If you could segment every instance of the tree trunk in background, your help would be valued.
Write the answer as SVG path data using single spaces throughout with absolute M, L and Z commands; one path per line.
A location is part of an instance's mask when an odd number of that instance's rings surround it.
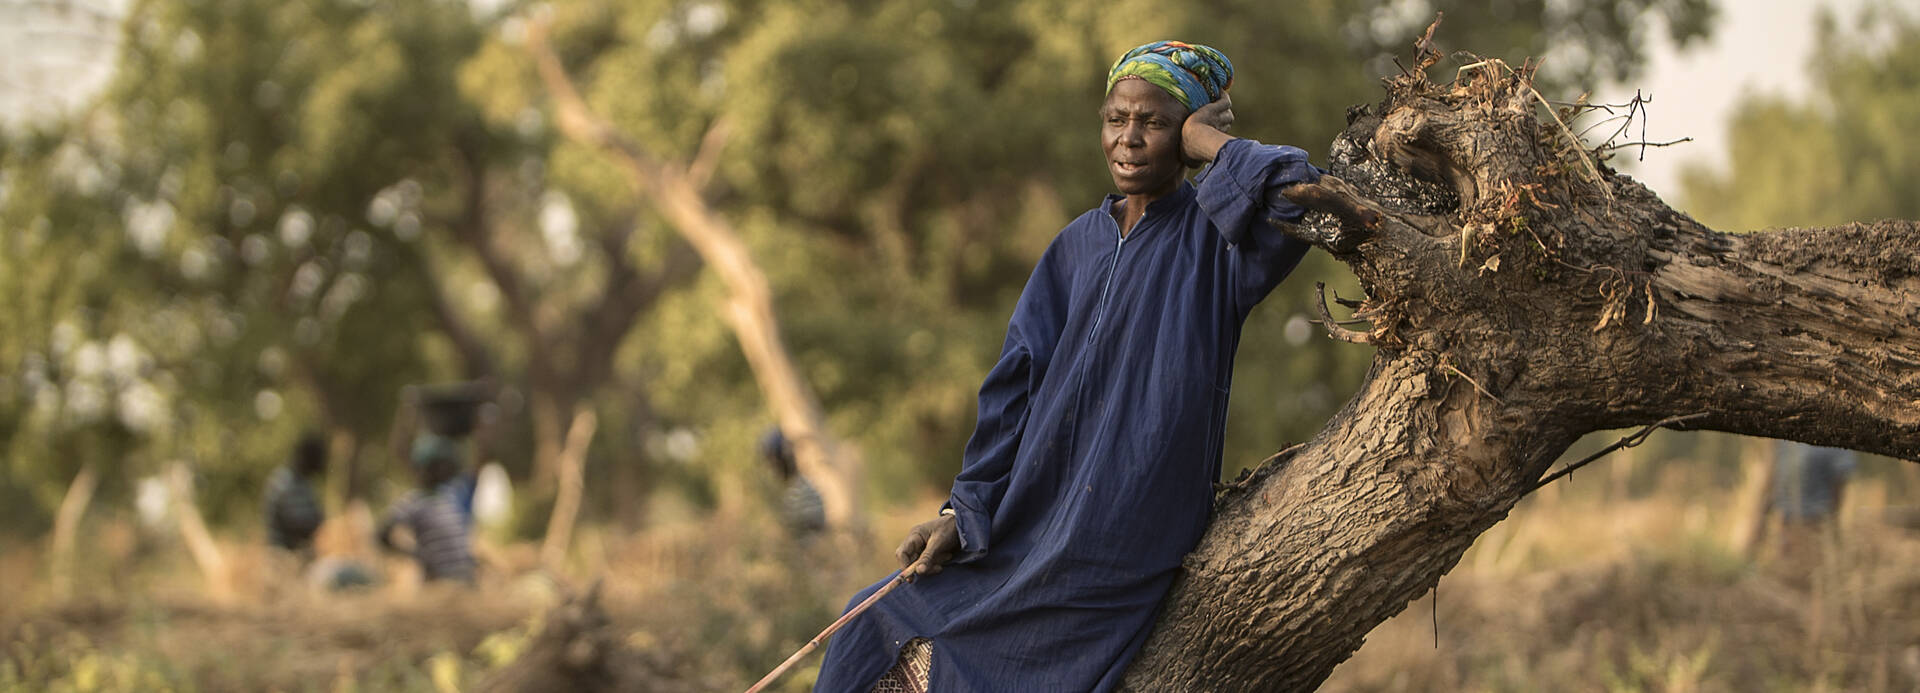
M 1770 456 L 1757 454 L 1752 446 L 1742 446 L 1740 458 L 1744 480 L 1736 498 L 1742 504 L 1735 516 L 1745 521 L 1735 523 L 1735 534 L 1729 544 L 1738 548 L 1741 554 L 1749 560 L 1756 559 L 1767 535 L 1768 519 L 1772 509 L 1772 493 L 1776 473 L 1776 466 Z
M 167 470 L 173 503 L 172 509 L 177 519 L 183 540 L 196 564 L 208 582 L 208 594 L 214 602 L 227 602 L 232 596 L 231 575 L 228 564 L 208 530 L 196 504 L 191 470 L 185 464 L 176 462 Z
M 491 135 L 483 129 L 470 129 L 459 137 L 458 149 L 465 180 L 465 198 L 459 214 L 441 220 L 455 241 L 471 251 L 503 300 L 507 318 L 524 345 L 524 386 L 533 445 L 527 496 L 546 496 L 557 484 L 559 460 L 570 423 L 567 407 L 609 386 L 617 350 L 634 325 L 670 289 L 688 283 L 700 270 L 699 258 L 688 247 L 675 245 L 652 271 L 637 265 L 629 243 L 641 226 L 637 212 L 621 212 L 598 228 L 579 232 L 598 246 L 608 264 L 600 293 L 584 305 L 563 307 L 539 300 L 547 282 L 532 280 L 514 258 L 514 250 L 496 234 L 488 199 L 499 192 L 491 184 Z M 469 378 L 492 378 L 495 358 L 447 296 L 430 255 L 416 251 L 414 259 L 426 285 L 435 315 L 462 355 Z M 484 462 L 488 456 L 477 453 L 475 460 Z M 478 445 L 475 453 L 489 452 Z
M 326 507 L 337 511 L 364 493 L 360 480 L 359 458 L 361 447 L 360 437 L 350 428 L 345 426 L 333 426 L 328 437 L 328 457 L 326 485 Z
M 91 462 L 83 465 L 70 484 L 57 510 L 51 536 L 51 561 L 52 584 L 56 597 L 63 599 L 71 597 L 73 593 L 75 543 L 79 524 L 83 518 L 97 487 L 98 477 L 97 471 Z
M 584 484 L 584 463 L 589 446 L 597 427 L 597 417 L 590 408 L 580 404 L 576 409 L 564 445 L 557 458 L 559 487 L 549 526 L 540 551 L 541 561 L 549 570 L 558 571 L 565 558 L 577 518 Z
M 1329 156 L 1334 177 L 1286 193 L 1319 212 L 1286 231 L 1331 252 L 1353 269 L 1367 292 L 1354 317 L 1372 322 L 1365 333 L 1330 327 L 1343 339 L 1373 343 L 1379 350 L 1362 388 L 1313 440 L 1218 494 L 1213 523 L 1177 579 L 1153 633 L 1126 677 L 1128 690 L 1312 690 L 1356 650 L 1369 630 L 1430 590 L 1482 532 L 1502 519 L 1580 435 L 1701 413 L 1685 427 L 1795 440 L 1920 459 L 1920 225 L 1898 221 L 1732 235 L 1715 232 L 1672 210 L 1645 188 L 1596 164 L 1556 117 L 1544 117 L 1527 67 L 1517 73 L 1495 60 L 1459 72 L 1453 84 L 1431 85 L 1421 72 L 1434 62 L 1424 53 L 1419 71 L 1389 79 L 1383 105 L 1354 111 Z
M 529 413 L 532 421 L 535 447 L 533 468 L 530 475 L 531 485 L 529 490 L 532 495 L 541 496 L 559 480 L 561 459 L 564 453 L 565 443 L 563 435 L 569 424 L 563 418 L 561 406 L 545 388 L 530 385 L 529 400 Z
M 864 526 L 858 495 L 862 464 L 856 448 L 831 434 L 817 397 L 798 370 L 784 344 L 767 280 L 738 234 L 702 197 L 700 189 L 713 169 L 713 158 L 725 141 L 725 123 L 715 123 L 693 161 L 683 167 L 668 166 L 613 129 L 587 106 L 545 40 L 545 26 L 536 20 L 527 32 L 527 45 L 553 101 L 558 127 L 568 138 L 610 154 L 626 169 L 636 188 L 680 234 L 729 289 L 723 312 L 782 431 L 792 441 L 798 470 L 820 493 L 829 526 L 842 530 L 856 530 Z

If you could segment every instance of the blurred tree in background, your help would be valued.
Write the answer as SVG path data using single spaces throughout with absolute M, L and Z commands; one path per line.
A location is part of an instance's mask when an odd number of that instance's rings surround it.
M 1911 125 L 1920 121 L 1920 19 L 1891 5 L 1871 5 L 1846 26 L 1830 13 L 1822 15 L 1809 69 L 1813 91 L 1802 104 L 1771 94 L 1749 96 L 1738 106 L 1730 124 L 1728 159 L 1724 168 L 1695 167 L 1686 172 L 1683 190 L 1689 212 L 1705 223 L 1721 228 L 1746 230 L 1786 226 L 1814 226 L 1891 218 L 1920 219 L 1920 200 L 1911 193 L 1920 183 L 1920 142 L 1913 137 Z
M 1920 17 L 1893 3 L 1869 2 L 1855 16 L 1843 18 L 1823 10 L 1816 28 L 1816 47 L 1807 66 L 1810 94 L 1793 98 L 1765 90 L 1746 96 L 1734 107 L 1726 133 L 1726 160 L 1689 166 L 1683 173 L 1676 207 L 1714 228 L 1738 232 L 1780 227 L 1833 225 L 1854 221 L 1920 218 L 1920 201 L 1907 192 L 1920 185 L 1920 150 L 1906 125 L 1920 119 Z M 1708 433 L 1664 436 L 1656 447 L 1668 455 L 1713 460 L 1731 477 L 1738 463 L 1741 437 Z M 1909 464 L 1890 467 L 1870 465 L 1864 471 L 1904 474 L 1907 489 L 1919 478 Z M 1639 474 L 1652 484 L 1650 468 Z
M 0 491 L 14 521 L 43 522 L 82 465 L 99 467 L 110 498 L 162 460 L 186 459 L 199 467 L 214 516 L 252 508 L 258 484 L 303 427 L 326 428 L 363 474 L 350 493 L 385 473 L 381 446 L 402 384 L 491 375 L 509 392 L 502 461 L 541 488 L 575 402 L 591 402 L 603 423 L 588 470 L 590 514 L 634 524 L 677 507 L 750 507 L 773 483 L 752 458 L 752 441 L 770 420 L 743 359 L 715 311 L 722 290 L 608 160 L 557 137 L 513 7 L 430 1 L 145 0 L 130 10 L 115 84 L 94 106 L 61 125 L 7 134 L 0 168 L 0 427 L 8 467 Z M 1705 35 L 1713 13 L 1707 0 L 1207 3 L 683 1 L 557 3 L 553 42 L 595 109 L 664 158 L 688 160 L 716 120 L 731 126 L 708 196 L 747 239 L 773 283 L 790 350 L 821 397 L 834 430 L 866 450 L 870 497 L 890 504 L 945 490 L 972 422 L 974 389 L 997 353 L 1008 314 L 1032 264 L 1062 224 L 1109 190 L 1092 125 L 1105 69 L 1125 48 L 1168 36 L 1218 46 L 1236 61 L 1237 134 L 1319 150 L 1342 126 L 1345 107 L 1377 98 L 1375 79 L 1439 9 L 1447 12 L 1446 40 L 1512 60 L 1545 54 L 1552 83 L 1567 87 L 1635 74 L 1656 26 L 1682 44 Z M 1230 472 L 1316 430 L 1358 380 L 1371 354 L 1316 338 L 1306 287 L 1320 280 L 1351 296 L 1353 283 L 1334 262 L 1312 259 L 1247 324 L 1224 456 Z

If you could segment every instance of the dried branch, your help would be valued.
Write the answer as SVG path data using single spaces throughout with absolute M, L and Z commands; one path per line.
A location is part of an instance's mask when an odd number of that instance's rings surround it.
M 1319 299 L 1316 303 L 1320 317 L 1320 324 L 1327 329 L 1330 337 L 1341 341 L 1358 344 L 1372 344 L 1371 337 L 1366 333 L 1350 330 L 1340 326 L 1338 322 L 1332 318 L 1326 302 L 1324 282 L 1316 282 L 1316 289 Z
M 1497 404 L 1505 405 L 1504 401 L 1490 392 L 1473 378 L 1451 364 L 1443 361 L 1441 365 L 1467 381 L 1481 394 L 1492 400 Z
M 1611 116 L 1591 124 L 1580 132 L 1580 136 L 1583 140 L 1587 132 L 1606 124 L 1620 120 L 1619 124 L 1607 137 L 1603 143 L 1592 149 L 1595 156 L 1619 149 L 1640 146 L 1638 159 L 1643 161 L 1646 147 L 1663 147 L 1692 141 L 1692 137 L 1685 137 L 1665 142 L 1654 142 L 1647 140 L 1648 106 L 1654 100 L 1637 89 L 1634 97 L 1625 103 L 1595 105 L 1578 102 L 1571 104 L 1563 104 L 1559 102 L 1548 102 L 1558 105 L 1567 105 L 1579 109 L 1604 111 Z M 1625 142 L 1615 142 L 1629 131 L 1637 121 L 1640 128 L 1640 136 L 1637 141 Z M 1618 113 L 1617 109 L 1624 109 L 1626 113 Z M 1581 114 L 1576 112 L 1573 117 Z
M 1601 145 L 1598 149 L 1600 151 L 1608 151 L 1636 146 L 1644 147 L 1665 147 L 1687 142 L 1695 141 L 1692 137 L 1682 137 L 1677 139 L 1664 142 L 1656 142 L 1640 141 L 1616 143 L 1609 143 Z
M 687 176 L 691 184 L 697 189 L 703 189 L 709 183 L 717 165 L 719 156 L 732 136 L 732 118 L 722 115 L 713 122 L 703 137 L 697 152 L 687 168 Z
M 1437 12 L 1434 20 L 1427 28 L 1422 37 L 1415 42 L 1417 69 L 1423 72 L 1434 65 L 1442 58 L 1442 54 L 1434 47 L 1433 37 L 1444 17 L 1444 12 Z
M 1597 104 L 1584 101 L 1584 94 L 1581 99 L 1571 102 L 1549 100 L 1547 103 L 1557 106 L 1581 110 L 1595 110 L 1604 111 L 1610 114 L 1615 113 L 1615 109 L 1630 108 L 1634 106 L 1634 100 L 1625 103 L 1611 104 Z M 1643 102 L 1650 103 L 1652 97 L 1647 97 Z M 1635 99 L 1639 99 L 1638 94 Z
M 1575 136 L 1565 122 L 1561 120 L 1555 109 L 1549 105 L 1545 110 L 1571 142 L 1574 151 L 1590 176 L 1593 182 L 1605 196 L 1611 205 L 1614 198 L 1611 190 L 1587 153 L 1579 138 Z M 1529 83 L 1526 87 L 1528 93 L 1544 104 L 1547 100 Z
M 526 43 L 529 54 L 534 58 L 537 69 L 554 102 L 558 124 L 563 134 L 584 143 L 614 151 L 644 187 L 658 187 L 663 181 L 664 165 L 633 141 L 619 133 L 614 127 L 591 110 L 567 74 L 557 55 L 547 43 L 549 27 L 543 18 L 527 22 Z
M 1315 182 L 1290 185 L 1275 193 L 1294 203 L 1311 210 L 1328 213 L 1341 222 L 1338 232 L 1322 235 L 1295 231 L 1304 227 L 1290 224 L 1278 226 L 1299 238 L 1337 253 L 1350 252 L 1380 229 L 1385 216 L 1369 204 L 1350 183 L 1331 175 L 1323 175 Z
M 58 505 L 53 528 L 49 561 L 55 593 L 63 599 L 73 596 L 74 557 L 78 525 L 94 495 L 99 477 L 95 464 L 83 463 Z
M 1619 120 L 1630 120 L 1632 117 L 1632 113 L 1627 114 L 1613 115 L 1595 122 L 1582 129 L 1578 134 L 1579 138 L 1584 139 L 1586 135 L 1594 129 L 1603 125 Z
M 1462 75 L 1474 69 L 1485 69 L 1489 82 L 1498 78 L 1499 74 L 1495 67 L 1506 67 L 1503 61 L 1496 59 L 1484 59 L 1457 67 L 1454 79 L 1455 83 L 1458 83 Z
M 1528 490 L 1529 494 L 1618 449 L 1638 446 L 1656 429 L 1695 420 L 1707 416 L 1707 412 L 1699 412 L 1690 414 L 1672 417 L 1649 424 L 1638 431 L 1622 438 L 1587 457 L 1568 465 L 1541 480 Z

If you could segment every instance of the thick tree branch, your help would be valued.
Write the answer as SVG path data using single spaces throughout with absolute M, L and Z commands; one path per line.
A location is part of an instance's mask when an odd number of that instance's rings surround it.
M 564 406 L 578 397 L 554 361 L 556 350 L 555 337 L 543 325 L 524 280 L 497 243 L 486 203 L 489 174 L 482 144 L 467 138 L 456 144 L 467 186 L 461 213 L 450 225 L 457 237 L 474 253 L 506 305 L 508 320 L 526 335 L 528 350 L 526 362 L 527 383 L 535 442 L 535 484 L 542 485 L 552 483 L 556 477 L 562 445 L 561 437 L 567 424 Z
M 585 311 L 575 323 L 582 325 L 582 334 L 577 347 L 574 382 L 583 385 L 603 381 L 611 370 L 613 360 L 622 340 L 644 311 L 655 304 L 668 289 L 684 285 L 696 275 L 701 266 L 699 257 L 688 245 L 676 243 L 670 247 L 668 256 L 655 271 L 642 271 L 635 266 L 626 247 L 626 233 L 602 235 L 603 252 L 616 264 L 608 279 L 609 286 L 597 303 Z
M 464 144 L 458 150 L 461 156 L 467 185 L 461 215 L 451 226 L 458 238 L 475 253 L 487 275 L 493 282 L 507 307 L 509 318 L 528 334 L 539 350 L 546 350 L 549 338 L 538 319 L 537 314 L 522 278 L 497 245 L 491 229 L 486 202 L 488 173 L 484 156 Z
M 493 375 L 496 370 L 491 352 L 473 331 L 467 320 L 461 316 L 447 296 L 441 275 L 423 248 L 414 247 L 403 251 L 411 255 L 416 273 L 427 296 L 430 307 L 443 332 L 450 338 L 461 355 L 468 379 L 476 379 Z
M 1574 440 L 1588 432 L 1685 419 L 1686 427 L 1792 439 L 1920 460 L 1920 256 L 1920 225 L 1904 221 L 1730 235 L 1713 231 L 1670 209 L 1642 186 L 1593 164 L 1558 121 L 1541 118 L 1529 68 L 1512 71 L 1487 62 L 1439 86 L 1413 71 L 1389 80 L 1382 105 L 1349 111 L 1349 126 L 1328 151 L 1332 176 L 1287 195 L 1318 212 L 1287 232 L 1327 249 L 1353 269 L 1368 298 L 1356 316 L 1369 319 L 1376 360 L 1359 392 L 1305 448 L 1220 497 L 1212 524 L 1164 603 L 1161 618 L 1125 680 L 1130 690 L 1310 690 L 1356 649 L 1367 632 L 1433 587 L 1481 532 L 1504 518 Z
M 710 181 L 715 170 L 720 156 L 732 134 L 731 119 L 722 115 L 712 123 L 702 139 L 696 154 L 687 167 L 687 176 L 692 186 L 697 189 L 704 189 Z

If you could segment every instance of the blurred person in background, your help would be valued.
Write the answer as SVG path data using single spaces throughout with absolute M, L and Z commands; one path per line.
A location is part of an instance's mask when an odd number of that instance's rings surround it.
M 1776 443 L 1773 470 L 1766 506 L 1779 519 L 1781 532 L 1778 542 L 1781 560 L 1791 563 L 1803 562 L 1817 558 L 1823 533 L 1834 529 L 1847 482 L 1858 464 L 1856 453 L 1845 449 L 1815 446 L 1783 440 Z
M 417 437 L 410 457 L 418 486 L 398 500 L 387 512 L 375 533 L 382 546 L 412 554 L 419 565 L 426 581 L 450 581 L 471 584 L 475 581 L 475 563 L 469 541 L 470 518 L 462 509 L 461 494 L 468 488 L 456 482 L 464 466 L 458 442 L 446 437 L 428 433 Z M 412 535 L 411 548 L 402 547 L 395 539 L 395 530 L 406 527 Z
M 1297 220 L 1305 211 L 1278 191 L 1320 177 L 1303 150 L 1230 137 L 1232 65 L 1218 50 L 1165 40 L 1129 50 L 1109 70 L 1099 132 L 1108 172 L 1119 191 L 1065 227 L 1046 249 L 1014 309 L 1002 354 L 980 388 L 978 419 L 950 497 L 938 517 L 914 528 L 895 554 L 914 583 L 898 589 L 833 637 L 815 687 L 822 691 L 1106 691 L 1114 688 L 1150 630 L 1156 607 L 1209 519 L 1233 363 L 1243 322 L 1252 310 L 1301 260 L 1309 246 L 1268 225 L 1268 219 Z M 1189 167 L 1210 164 L 1195 184 L 1187 181 Z M 882 587 L 882 581 L 857 594 L 850 606 Z
M 1831 522 L 1840 507 L 1846 484 L 1858 463 L 1856 454 L 1852 451 L 1838 448 L 1814 446 L 1790 441 L 1779 441 L 1776 447 L 1775 474 L 1771 501 L 1784 522 L 1795 525 L 1823 526 Z
M 475 450 L 474 461 L 482 460 L 492 438 L 500 411 L 499 406 L 490 401 L 493 385 L 489 379 L 432 385 L 410 385 L 401 389 L 400 400 L 388 438 L 395 458 L 418 464 L 413 458 L 423 447 L 447 446 L 457 451 L 471 440 Z M 459 455 L 463 462 L 443 483 L 466 525 L 474 524 L 475 498 L 479 483 L 479 470 L 465 461 L 466 455 Z M 489 489 L 496 496 L 505 489 Z
M 266 482 L 264 500 L 268 540 L 271 546 L 302 554 L 311 554 L 313 538 L 326 517 L 316 489 L 316 482 L 327 466 L 327 452 L 325 440 L 318 433 L 308 432 L 299 437 L 289 461 L 273 470 Z
M 791 443 L 776 426 L 763 434 L 758 444 L 760 457 L 770 466 L 783 489 L 779 509 L 782 524 L 792 536 L 807 537 L 816 535 L 826 527 L 824 508 L 821 498 L 813 486 L 797 473 L 797 467 Z

